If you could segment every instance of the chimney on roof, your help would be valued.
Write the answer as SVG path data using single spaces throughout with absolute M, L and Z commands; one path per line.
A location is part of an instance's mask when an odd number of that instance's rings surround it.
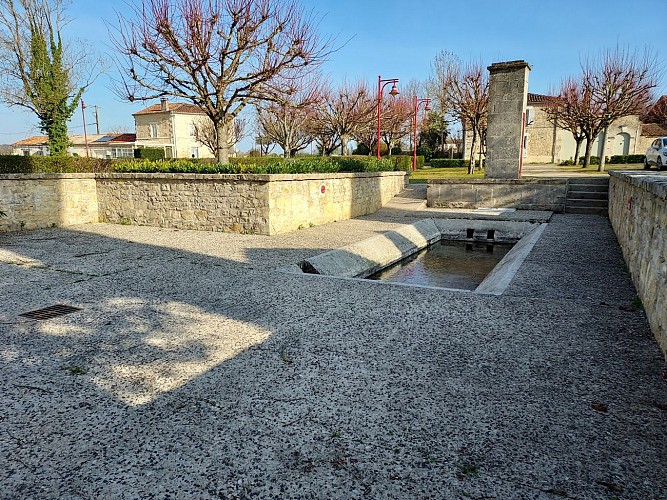
M 168 99 L 164 98 L 162 98 L 160 99 L 161 111 L 164 112 L 169 111 L 169 104 Z

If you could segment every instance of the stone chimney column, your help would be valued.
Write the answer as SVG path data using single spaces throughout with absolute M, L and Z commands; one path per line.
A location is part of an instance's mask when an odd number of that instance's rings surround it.
M 164 98 L 162 98 L 160 99 L 161 111 L 164 112 L 169 111 L 169 104 L 168 99 Z
M 489 105 L 487 136 L 486 177 L 497 179 L 520 179 L 521 172 L 524 132 L 524 118 L 527 102 L 528 76 L 531 68 L 524 60 L 495 63 L 488 67 L 490 73 L 489 80 Z

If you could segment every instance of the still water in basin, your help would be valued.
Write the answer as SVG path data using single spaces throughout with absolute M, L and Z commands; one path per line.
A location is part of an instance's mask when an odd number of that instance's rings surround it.
M 369 279 L 449 288 L 473 290 L 480 284 L 496 265 L 511 249 L 514 244 L 484 243 L 476 242 L 474 243 L 443 240 L 367 278 Z

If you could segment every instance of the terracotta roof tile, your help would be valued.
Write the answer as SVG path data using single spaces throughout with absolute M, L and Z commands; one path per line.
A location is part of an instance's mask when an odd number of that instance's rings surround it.
M 134 143 L 136 140 L 136 134 L 132 133 L 124 133 L 126 134 L 121 134 L 116 136 L 115 138 L 108 142 L 115 143 L 121 143 L 119 142 L 128 143 Z
M 529 104 L 546 105 L 552 104 L 556 103 L 559 99 L 558 97 L 532 93 L 527 93 L 527 100 Z
M 187 103 L 169 103 L 169 112 L 192 114 L 205 114 L 202 108 L 193 104 Z M 132 116 L 159 113 L 163 113 L 162 109 L 161 104 L 154 104 L 138 112 L 133 114 Z
M 641 125 L 642 129 L 641 135 L 645 137 L 667 137 L 667 124 L 650 123 L 646 123 Z
M 11 145 L 17 147 L 24 146 L 35 146 L 46 145 L 48 141 L 48 136 L 32 136 L 17 142 L 16 142 Z

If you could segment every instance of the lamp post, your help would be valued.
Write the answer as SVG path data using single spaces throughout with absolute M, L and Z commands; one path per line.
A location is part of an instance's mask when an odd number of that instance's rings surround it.
M 89 149 L 87 137 L 86 123 L 85 120 L 85 112 L 86 106 L 83 100 L 81 100 L 81 106 L 83 123 L 84 137 L 85 146 L 86 152 L 86 157 L 89 157 Z
M 399 81 L 397 78 L 387 79 L 382 79 L 381 76 L 378 76 L 378 92 L 377 115 L 377 159 L 379 160 L 381 157 L 380 151 L 381 129 L 381 104 L 383 96 L 383 91 L 385 87 L 389 84 L 393 84 L 389 94 L 395 96 L 399 94 L 399 92 L 396 87 L 396 83 Z
M 431 100 L 430 98 L 420 99 L 416 95 L 414 98 L 414 104 L 413 131 L 414 135 L 413 146 L 413 159 L 412 168 L 415 172 L 417 168 L 416 166 L 417 162 L 416 158 L 417 144 L 416 140 L 417 132 L 417 123 L 418 109 L 421 104 L 425 103 L 426 105 L 424 109 L 426 111 L 430 111 L 430 107 L 429 105 Z

